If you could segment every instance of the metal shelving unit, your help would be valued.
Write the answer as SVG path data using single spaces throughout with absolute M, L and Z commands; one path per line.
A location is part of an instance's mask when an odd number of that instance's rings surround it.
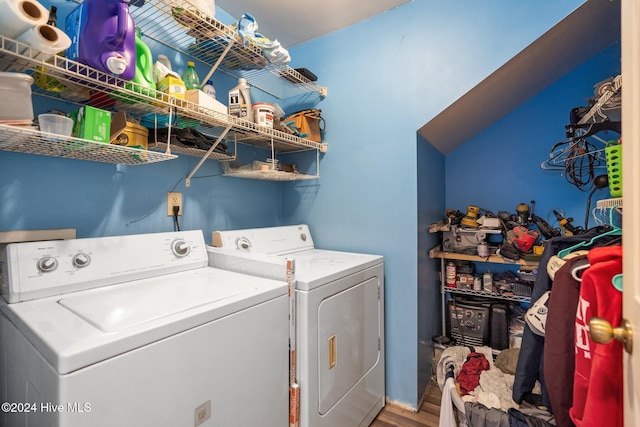
M 33 94 L 82 105 L 86 104 L 112 111 L 122 110 L 134 117 L 153 115 L 166 118 L 173 124 L 172 118 L 177 118 L 176 123 L 204 128 L 208 134 L 219 139 L 208 151 L 195 148 L 175 146 L 161 142 L 150 144 L 149 154 L 135 164 L 174 159 L 172 152 L 206 159 L 231 160 L 233 155 L 213 151 L 224 137 L 245 144 L 280 152 L 311 150 L 326 152 L 328 144 L 315 142 L 202 107 L 194 103 L 178 99 L 161 92 L 149 89 L 136 83 L 118 78 L 57 55 L 46 54 L 14 40 L 0 36 L 0 71 L 24 72 L 34 77 Z M 96 153 L 119 153 L 122 147 L 101 143 L 101 150 L 89 150 L 82 156 L 58 150 L 60 138 L 56 138 L 59 143 L 51 145 L 46 142 L 51 136 L 32 129 L 19 128 L 25 132 L 32 133 L 28 143 L 0 144 L 0 149 L 61 157 L 81 158 L 87 160 L 113 162 L 118 163 L 118 155 L 100 157 Z M 126 147 L 123 163 L 132 164 Z M 193 176 L 202 163 L 201 161 L 188 177 Z M 3 126 L 3 132 L 16 133 L 17 129 L 12 131 Z M 41 149 L 34 149 L 33 144 L 41 145 Z M 69 138 L 75 147 L 77 139 Z M 155 153 L 151 151 L 164 151 L 164 154 Z M 86 141 L 90 147 L 95 143 Z M 111 160 L 101 160 L 107 157 Z
M 585 124 L 595 122 L 598 115 L 599 111 L 606 107 L 609 103 L 615 100 L 619 105 L 620 101 L 622 84 L 622 75 L 617 75 L 609 84 L 605 85 L 601 89 L 602 92 L 598 100 L 581 119 L 578 124 Z
M 178 156 L 121 146 L 95 142 L 77 138 L 68 137 L 42 132 L 30 127 L 0 125 L 0 150 L 91 161 L 106 163 L 134 165 L 153 163 L 172 159 Z
M 531 298 L 528 296 L 523 296 L 512 294 L 500 293 L 483 291 L 479 291 L 467 289 L 451 288 L 446 288 L 445 291 L 447 293 L 454 294 L 458 294 L 471 296 L 483 298 L 490 298 L 508 301 L 521 302 L 530 302 Z
M 433 259 L 440 259 L 441 269 L 441 298 L 442 320 L 442 334 L 446 336 L 446 309 L 445 302 L 447 294 L 458 294 L 507 301 L 530 303 L 531 299 L 530 296 L 518 295 L 510 293 L 501 293 L 467 289 L 453 288 L 446 287 L 445 270 L 445 264 L 447 260 L 459 260 L 497 264 L 514 265 L 526 270 L 532 270 L 538 267 L 538 262 L 524 260 L 520 259 L 515 262 L 508 261 L 497 255 L 493 254 L 488 257 L 443 251 L 441 247 L 437 246 L 429 251 L 429 257 Z
M 319 86 L 285 64 L 270 64 L 264 56 L 260 47 L 250 42 L 244 45 L 234 28 L 227 26 L 199 11 L 196 6 L 186 0 L 180 0 L 180 6 L 167 0 L 147 0 L 143 6 L 130 8 L 135 23 L 142 29 L 143 37 L 147 37 L 212 67 L 211 73 L 202 80 L 206 81 L 219 66 L 221 70 L 237 78 L 244 77 L 253 86 L 280 99 L 302 94 L 315 92 L 325 97 L 327 93 L 327 88 Z
M 275 170 L 265 170 L 261 171 L 231 171 L 223 173 L 225 176 L 241 178 L 276 181 L 292 181 L 316 179 L 320 176 L 317 175 L 312 175 L 293 173 L 286 172 Z

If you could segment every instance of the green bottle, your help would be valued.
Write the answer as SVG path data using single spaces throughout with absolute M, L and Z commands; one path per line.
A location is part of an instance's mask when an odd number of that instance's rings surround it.
M 135 39 L 136 43 L 136 72 L 133 81 L 134 82 L 140 85 L 144 88 L 155 90 L 156 86 L 153 76 L 153 63 L 152 54 L 148 46 L 142 41 L 141 36 L 140 29 L 136 26 L 136 35 Z M 148 94 L 148 92 L 143 89 L 141 93 Z M 138 92 L 140 91 L 137 87 L 134 90 Z
M 197 74 L 195 69 L 195 65 L 193 61 L 187 61 L 187 68 L 184 72 L 181 77 L 185 85 L 186 90 L 196 90 L 200 89 L 201 85 L 200 84 L 200 80 Z

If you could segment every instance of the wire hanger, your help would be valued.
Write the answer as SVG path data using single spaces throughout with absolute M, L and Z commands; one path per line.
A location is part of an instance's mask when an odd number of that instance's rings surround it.
M 616 210 L 611 208 L 609 220 L 609 225 L 613 228 L 610 230 L 595 236 L 588 242 L 584 241 L 578 243 L 570 247 L 559 251 L 557 255 L 559 258 L 563 258 L 576 249 L 581 247 L 593 245 L 593 242 L 605 236 L 612 235 L 622 235 L 622 229 L 613 223 L 613 212 Z

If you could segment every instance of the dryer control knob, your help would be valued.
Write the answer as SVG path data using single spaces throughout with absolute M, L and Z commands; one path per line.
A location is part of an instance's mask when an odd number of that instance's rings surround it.
M 172 242 L 172 251 L 176 257 L 184 257 L 188 255 L 190 251 L 190 247 L 188 243 L 181 239 L 178 239 Z
M 83 268 L 89 265 L 91 261 L 91 259 L 89 255 L 85 253 L 77 253 L 72 259 L 72 263 L 74 267 L 79 268 Z
M 251 246 L 251 243 L 249 239 L 245 237 L 241 237 L 237 240 L 236 244 L 238 249 L 241 250 L 246 251 L 250 250 Z
M 42 272 L 49 272 L 53 271 L 57 268 L 58 264 L 57 260 L 55 258 L 51 257 L 43 257 L 38 261 L 37 265 L 38 269 Z

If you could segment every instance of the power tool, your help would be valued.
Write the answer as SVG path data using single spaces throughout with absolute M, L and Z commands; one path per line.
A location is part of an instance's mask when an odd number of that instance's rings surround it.
M 554 216 L 558 219 L 560 227 L 564 232 L 563 234 L 567 236 L 578 235 L 584 232 L 583 228 L 579 226 L 577 227 L 572 225 L 571 222 L 574 218 L 566 218 L 555 210 L 553 210 Z
M 471 228 L 478 228 L 479 224 L 477 220 L 480 209 L 479 207 L 470 204 L 467 208 L 467 212 L 465 216 L 461 221 L 461 226 Z
M 536 226 L 540 232 L 546 239 L 550 239 L 556 237 L 560 235 L 560 233 L 557 229 L 553 228 L 544 220 L 536 215 L 532 214 L 532 218 L 533 222 Z
M 526 203 L 521 203 L 517 205 L 516 210 L 517 215 L 516 218 L 516 222 L 520 225 L 526 225 L 530 223 L 529 211 L 529 207 Z

